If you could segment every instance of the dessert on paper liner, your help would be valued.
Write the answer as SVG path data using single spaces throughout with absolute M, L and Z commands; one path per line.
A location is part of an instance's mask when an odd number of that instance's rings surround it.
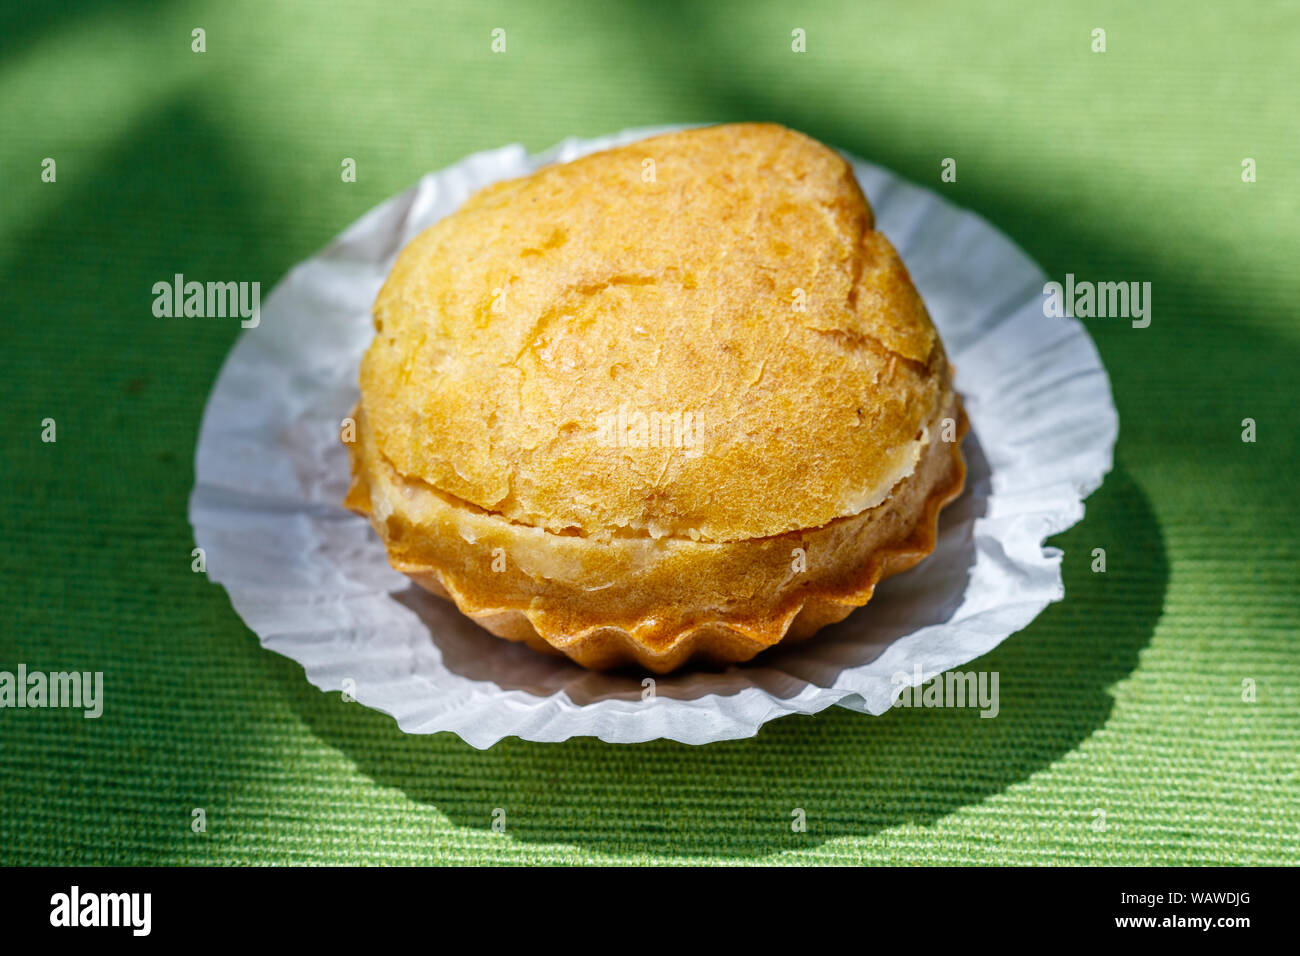
M 989 223 L 879 168 L 846 156 L 869 205 L 835 201 L 835 214 L 867 216 L 855 226 L 896 249 L 938 333 L 932 350 L 868 335 L 874 362 L 936 372 L 923 416 L 907 461 L 882 464 L 885 500 L 838 501 L 832 520 L 787 501 L 753 516 L 700 509 L 688 494 L 658 512 L 636 501 L 637 534 L 607 533 L 595 511 L 569 514 L 565 500 L 536 480 L 500 508 L 482 496 L 470 458 L 460 496 L 437 485 L 438 460 L 422 474 L 394 468 L 358 392 L 358 366 L 394 312 L 375 303 L 403 249 L 489 184 L 507 193 L 536 170 L 665 132 L 635 130 L 595 141 L 570 140 L 537 157 L 516 146 L 472 155 L 371 211 L 319 254 L 293 269 L 264 305 L 260 327 L 245 330 L 218 377 L 201 426 L 190 515 L 211 578 L 225 586 L 238 613 L 267 647 L 299 661 L 314 684 L 391 714 L 407 733 L 450 731 L 481 748 L 509 735 L 546 742 L 589 734 L 614 743 L 667 738 L 695 744 L 753 735 L 767 719 L 839 705 L 874 715 L 885 712 L 903 687 L 982 656 L 1063 595 L 1059 553 L 1043 541 L 1083 517 L 1083 501 L 1109 470 L 1118 421 L 1100 357 L 1077 319 L 1044 316 L 1042 271 Z M 615 509 L 636 487 L 626 448 L 586 448 L 574 456 L 597 466 L 558 476 L 578 504 L 595 498 Z M 791 586 L 791 548 L 829 557 L 851 571 Z M 732 609 L 730 620 L 658 619 L 655 603 Z M 772 142 L 789 156 L 788 130 L 734 126 L 752 153 Z M 530 463 L 506 442 L 479 462 L 488 481 L 502 462 Z M 735 468 L 732 500 L 752 501 L 763 486 Z M 682 488 L 707 481 L 708 452 L 683 466 Z M 517 573 L 478 574 L 495 553 L 517 561 Z M 717 315 L 728 311 L 736 279 L 721 275 Z M 638 578 L 625 607 L 610 584 L 628 573 Z M 728 593 L 769 595 L 765 602 L 727 605 Z M 817 330 L 816 341 L 844 344 L 839 327 Z M 601 174 L 599 157 L 566 168 Z M 685 283 L 696 296 L 711 280 L 706 273 Z M 670 156 L 682 137 L 668 137 L 659 152 Z M 637 307 L 646 303 L 610 300 L 601 308 Z M 631 295 L 653 284 L 634 277 Z

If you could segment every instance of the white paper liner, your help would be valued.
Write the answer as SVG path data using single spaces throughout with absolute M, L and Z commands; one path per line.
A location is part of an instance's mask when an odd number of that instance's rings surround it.
M 383 545 L 364 519 L 341 508 L 350 471 L 338 429 L 358 398 L 357 364 L 372 335 L 370 307 L 398 252 L 408 241 L 487 184 L 665 130 L 640 129 L 592 140 L 569 139 L 537 157 L 514 145 L 469 156 L 367 213 L 318 255 L 296 266 L 266 300 L 258 327 L 244 330 L 218 377 L 202 421 L 189 515 L 211 579 L 224 585 L 237 612 L 267 647 L 300 662 L 312 684 L 327 692 L 348 688 L 359 702 L 392 715 L 406 733 L 452 732 L 481 749 L 507 736 L 550 742 L 585 735 L 622 743 L 664 738 L 694 744 L 751 736 L 769 719 L 838 705 L 874 715 L 885 712 L 899 692 L 895 674 L 933 676 L 980 657 L 1064 595 L 1059 549 L 1042 547 L 1045 539 L 1082 519 L 1085 499 L 1109 471 L 1119 423 L 1099 354 L 1078 320 L 1043 316 L 1041 269 L 988 222 L 885 170 L 849 156 L 882 230 L 899 250 L 946 344 L 973 428 L 964 445 L 970 471 L 965 494 L 943 512 L 937 551 L 912 570 L 883 582 L 869 605 L 809 641 L 771 651 L 742 666 L 657 677 L 654 698 L 644 700 L 640 674 L 598 674 L 492 636 L 390 568 Z

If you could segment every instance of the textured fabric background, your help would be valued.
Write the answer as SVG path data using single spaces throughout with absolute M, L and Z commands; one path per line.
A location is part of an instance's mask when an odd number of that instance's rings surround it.
M 0 18 L 0 271 L 4 332 L 0 355 L 0 670 L 103 670 L 107 709 L 98 721 L 67 710 L 0 710 L 0 861 L 14 863 L 524 862 L 1295 863 L 1300 855 L 1296 378 L 1300 349 L 1295 277 L 1300 254 L 1300 6 L 1256 3 L 1214 14 L 1186 4 L 748 3 L 312 3 L 4 0 Z M 664 122 L 777 120 L 887 166 L 987 216 L 1058 278 L 1152 282 L 1152 325 L 1088 321 L 1111 375 L 1122 426 L 1115 467 L 1080 525 L 1062 537 L 1068 598 L 975 666 L 1001 672 L 1001 716 L 989 721 L 967 710 L 896 711 L 878 720 L 840 710 L 769 724 L 756 739 L 705 747 L 507 743 L 480 754 L 453 737 L 407 738 L 385 717 L 311 688 L 296 665 L 260 648 L 218 588 L 192 572 L 186 508 L 198 422 L 213 377 L 239 330 L 236 320 L 153 318 L 151 285 L 172 275 L 262 282 L 264 290 L 375 203 L 469 152 L 518 141 L 537 151 L 563 138 Z M 938 181 L 943 157 L 958 159 L 958 182 Z M 1089 571 L 1092 548 L 1107 549 L 1108 573 Z M 357 160 L 357 183 L 340 182 L 342 158 Z M 1090 52 L 1093 27 L 1107 30 L 1107 53 Z M 57 444 L 40 441 L 42 419 L 57 420 Z M 792 808 L 807 811 L 808 832 L 791 833 Z M 192 28 L 206 29 L 207 53 L 191 53 Z M 40 181 L 42 158 L 56 158 L 57 182 Z M 494 27 L 506 29 L 507 53 L 489 51 Z M 194 807 L 206 809 L 208 832 L 190 832 Z M 807 53 L 790 52 L 793 28 L 806 30 Z M 1244 157 L 1257 160 L 1258 182 L 1242 183 Z M 1240 440 L 1245 417 L 1257 420 L 1258 442 Z M 493 808 L 506 810 L 507 832 L 492 831 Z M 1242 702 L 1243 679 L 1255 681 L 1257 702 Z

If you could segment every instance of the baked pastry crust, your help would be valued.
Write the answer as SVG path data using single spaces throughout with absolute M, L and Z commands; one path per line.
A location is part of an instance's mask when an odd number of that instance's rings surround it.
M 967 426 L 941 343 L 899 257 L 881 233 L 846 161 L 819 143 L 777 125 L 745 124 L 678 132 L 600 153 L 483 190 L 404 248 L 374 306 L 376 336 L 363 361 L 348 506 L 369 515 L 395 566 L 494 633 L 599 669 L 633 662 L 661 674 L 692 660 L 739 662 L 780 641 L 805 637 L 869 601 L 879 579 L 912 566 L 933 550 L 938 511 L 961 492 L 965 471 L 959 441 Z

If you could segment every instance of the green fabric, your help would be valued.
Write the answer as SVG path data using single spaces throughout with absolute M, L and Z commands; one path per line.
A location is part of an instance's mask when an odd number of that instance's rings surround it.
M 103 670 L 107 705 L 98 721 L 69 710 L 0 710 L 0 863 L 575 862 L 1296 863 L 1300 846 L 1300 682 L 1295 411 L 1300 350 L 1294 283 L 1300 252 L 1299 7 L 1257 4 L 1214 12 L 1179 3 L 1032 4 L 468 3 L 151 2 L 10 3 L 0 13 L 0 242 L 4 311 L 0 383 L 0 670 Z M 218 587 L 192 571 L 186 509 L 198 423 L 213 378 L 239 330 L 236 320 L 153 318 L 151 285 L 174 275 L 273 283 L 373 205 L 469 152 L 517 141 L 537 151 L 563 138 L 667 122 L 777 120 L 886 166 L 986 216 L 1058 278 L 1152 282 L 1153 323 L 1088 322 L 1111 376 L 1122 425 L 1115 468 L 1075 529 L 1061 536 L 1068 598 L 974 666 L 1001 672 L 1001 715 L 985 721 L 969 710 L 895 711 L 880 719 L 840 710 L 768 724 L 756 739 L 709 746 L 504 743 L 480 754 L 452 736 L 405 737 L 389 718 L 310 687 L 297 665 L 261 648 Z M 958 160 L 958 182 L 940 183 L 942 158 Z M 341 182 L 342 158 L 357 160 L 357 183 Z M 57 182 L 40 181 L 42 158 L 57 160 Z M 1106 574 L 1089 570 L 1095 547 L 1107 549 Z M 191 52 L 192 28 L 205 28 L 207 53 Z M 1107 53 L 1091 52 L 1094 27 L 1107 30 Z M 807 811 L 807 833 L 791 832 L 792 809 Z M 193 808 L 206 809 L 207 833 L 191 832 Z M 494 27 L 506 29 L 506 53 L 489 50 Z M 1244 157 L 1257 160 L 1258 182 L 1241 181 Z M 807 53 L 791 52 L 792 29 L 806 30 Z M 40 441 L 44 418 L 56 419 L 57 443 Z M 1246 417 L 1257 421 L 1258 441 L 1240 440 Z

